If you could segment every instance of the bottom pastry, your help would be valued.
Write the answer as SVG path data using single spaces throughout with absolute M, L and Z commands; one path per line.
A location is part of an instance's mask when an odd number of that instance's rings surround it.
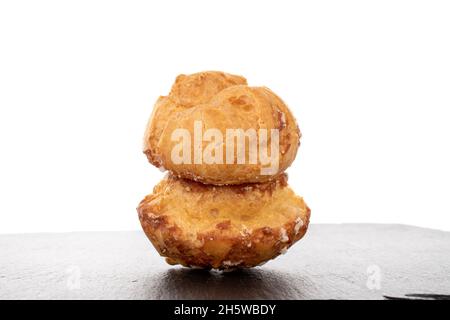
M 305 235 L 309 222 L 310 210 L 301 197 L 297 196 L 287 184 L 287 176 L 283 173 L 275 180 L 267 183 L 223 186 L 207 185 L 169 175 L 154 188 L 153 193 L 142 200 L 138 208 L 139 218 L 144 231 L 161 256 L 165 257 L 168 264 L 180 264 L 187 267 L 223 269 L 245 268 L 257 266 L 283 253 Z

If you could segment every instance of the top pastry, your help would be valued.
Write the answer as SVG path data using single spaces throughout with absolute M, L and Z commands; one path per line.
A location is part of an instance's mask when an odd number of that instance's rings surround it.
M 249 87 L 244 77 L 214 71 L 209 71 L 186 75 L 178 75 L 168 96 L 161 96 L 156 102 L 145 133 L 144 142 L 144 152 L 151 163 L 163 170 L 167 169 L 177 176 L 209 184 L 221 185 L 263 182 L 273 180 L 287 168 L 295 158 L 300 142 L 301 133 L 290 110 L 281 99 L 266 87 Z

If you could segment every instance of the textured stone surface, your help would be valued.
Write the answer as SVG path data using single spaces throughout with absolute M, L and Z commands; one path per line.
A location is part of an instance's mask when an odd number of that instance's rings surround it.
M 119 232 L 7 235 L 0 235 L 0 299 L 227 299 L 231 298 L 242 299 L 383 299 L 383 295 L 398 297 L 403 297 L 408 294 L 450 294 L 450 233 L 440 231 L 397 225 L 312 225 L 306 237 L 281 257 L 255 269 L 228 273 L 210 272 L 168 266 L 157 254 L 142 232 Z

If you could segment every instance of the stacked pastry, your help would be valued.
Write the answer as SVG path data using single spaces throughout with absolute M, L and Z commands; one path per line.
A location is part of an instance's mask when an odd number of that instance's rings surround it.
M 147 126 L 144 141 L 144 151 L 150 163 L 169 173 L 139 205 L 138 211 L 143 230 L 159 253 L 170 264 L 179 264 L 189 267 L 228 269 L 252 267 L 259 265 L 283 253 L 305 235 L 309 222 L 310 210 L 302 198 L 296 195 L 288 185 L 285 170 L 293 162 L 300 144 L 301 133 L 291 112 L 283 101 L 268 88 L 248 86 L 245 78 L 221 72 L 203 72 L 194 74 L 177 76 L 169 95 L 158 98 Z

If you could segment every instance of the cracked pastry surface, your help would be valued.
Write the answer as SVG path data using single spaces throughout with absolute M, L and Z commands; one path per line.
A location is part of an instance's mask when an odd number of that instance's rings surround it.
M 186 75 L 180 75 L 176 79 L 168 96 L 160 96 L 155 104 L 145 132 L 143 150 L 150 163 L 162 169 L 167 169 L 176 176 L 210 184 L 222 185 L 269 181 L 274 179 L 288 168 L 295 158 L 300 142 L 301 134 L 295 119 L 286 104 L 274 93 L 266 87 L 251 87 L 247 85 L 246 79 L 240 76 L 214 71 L 209 71 Z M 262 164 L 259 158 L 256 164 L 237 164 L 237 151 L 233 163 L 229 164 L 224 160 L 224 164 L 175 164 L 171 158 L 171 152 L 178 141 L 172 141 L 172 134 L 175 129 L 182 128 L 189 130 L 194 137 L 194 121 L 202 121 L 204 133 L 207 129 L 218 129 L 224 136 L 227 129 L 256 129 L 267 129 L 269 133 L 271 129 L 279 129 L 279 166 L 273 174 L 261 174 L 261 169 L 267 166 Z M 245 158 L 249 159 L 249 150 L 247 149 Z M 222 143 L 223 154 L 225 155 L 225 145 Z M 192 155 L 195 147 L 191 145 Z M 209 143 L 204 141 L 203 148 Z
M 287 184 L 287 177 L 284 173 L 272 181 L 266 183 L 216 187 L 178 178 L 170 174 L 155 187 L 152 194 L 146 196 L 137 209 L 142 226 L 146 234 L 161 256 L 165 257 L 168 264 L 179 264 L 189 267 L 228 269 L 251 267 L 259 265 L 283 253 L 305 235 L 309 222 L 310 210 L 301 197 L 297 196 Z

